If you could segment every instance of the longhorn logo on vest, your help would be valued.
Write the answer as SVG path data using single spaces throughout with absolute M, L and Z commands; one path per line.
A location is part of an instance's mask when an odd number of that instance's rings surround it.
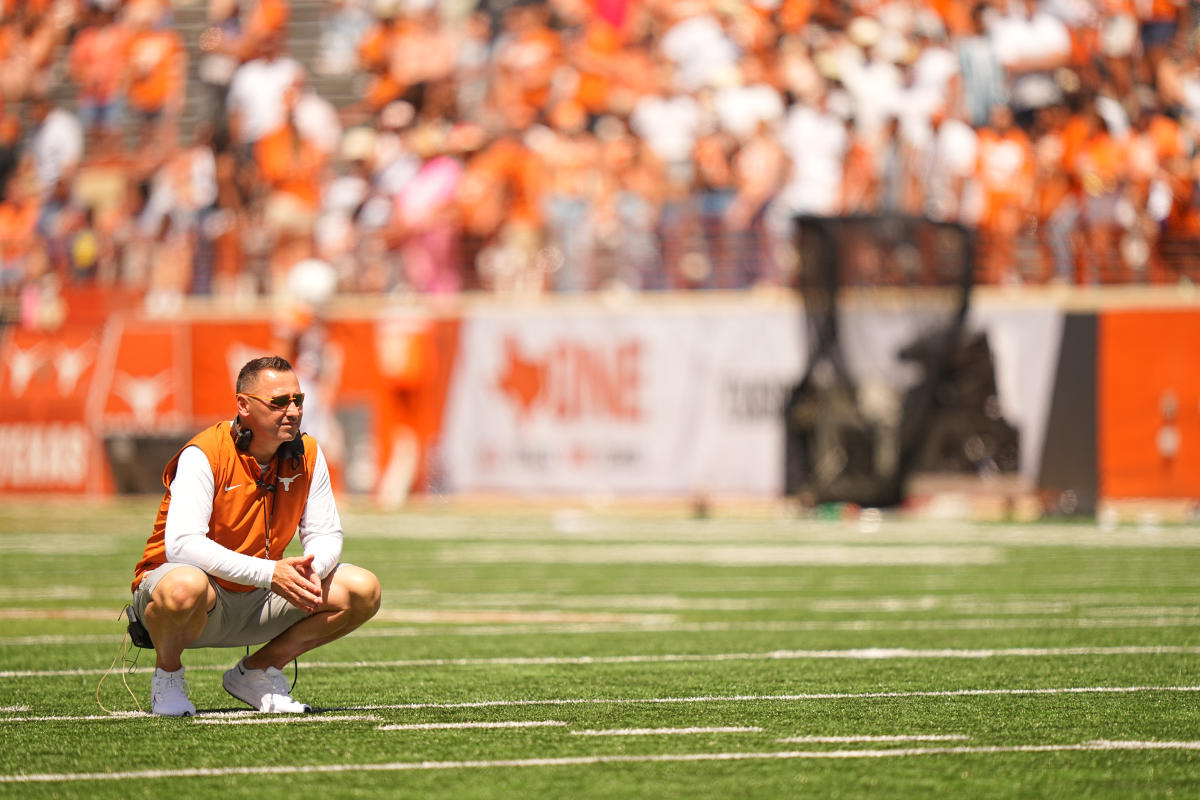
M 290 491 L 290 487 L 291 483 L 299 477 L 299 475 L 295 475 L 288 477 L 284 477 L 280 476 L 277 478 L 278 482 L 283 484 L 284 491 Z

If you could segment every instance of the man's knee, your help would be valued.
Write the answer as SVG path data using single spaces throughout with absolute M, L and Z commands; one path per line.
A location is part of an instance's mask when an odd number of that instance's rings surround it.
M 161 612 L 173 615 L 190 611 L 200 606 L 206 607 L 210 588 L 208 575 L 198 568 L 187 566 L 183 566 L 172 570 L 162 577 L 151 596 L 151 601 Z
M 368 570 L 351 565 L 341 565 L 333 575 L 333 583 L 330 593 L 330 601 L 342 605 L 364 621 L 374 616 L 380 607 L 381 597 L 381 588 L 377 577 Z

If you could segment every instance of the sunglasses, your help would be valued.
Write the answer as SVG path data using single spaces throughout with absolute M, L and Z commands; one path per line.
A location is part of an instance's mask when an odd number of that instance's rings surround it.
M 269 398 L 243 392 L 241 394 L 258 400 L 277 410 L 286 410 L 293 402 L 297 408 L 302 408 L 305 398 L 305 394 L 301 392 L 277 395 Z

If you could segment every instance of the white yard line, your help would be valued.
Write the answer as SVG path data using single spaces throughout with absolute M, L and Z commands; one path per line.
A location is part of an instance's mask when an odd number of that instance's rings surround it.
M 90 599 L 97 596 L 97 591 L 89 587 L 73 586 L 22 587 L 0 586 L 0 602 L 28 602 L 46 600 L 60 600 L 64 599 L 75 600 Z
M 92 555 L 107 555 L 119 552 L 122 546 L 122 537 L 91 534 L 41 534 L 35 535 L 27 533 L 16 535 L 7 532 L 0 536 L 0 554 L 12 557 L 28 555 L 45 555 L 68 554 L 77 556 Z
M 782 650 L 755 652 L 704 654 L 660 654 L 568 657 L 554 656 L 474 658 L 448 658 L 337 662 L 329 661 L 311 661 L 302 663 L 306 669 L 334 669 L 338 670 L 494 666 L 543 666 L 675 663 L 705 663 L 751 661 L 824 660 L 963 659 L 1127 656 L 1132 655 L 1200 655 L 1200 646 L 1113 646 L 1107 647 L 960 649 L 862 648 L 839 650 Z M 106 674 L 109 670 L 98 668 L 53 670 L 0 670 L 0 678 L 35 678 L 98 675 Z M 188 668 L 194 671 L 225 671 L 225 665 L 198 665 Z M 133 673 L 150 673 L 150 666 L 129 671 Z
M 910 748 L 867 750 L 690 753 L 686 754 L 605 755 L 552 758 L 532 758 L 501 760 L 396 762 L 382 763 L 353 763 L 309 765 L 241 766 L 210 768 L 159 769 L 100 773 L 55 773 L 0 775 L 0 782 L 13 784 L 79 782 L 260 775 L 324 774 L 358 772 L 388 772 L 477 769 L 587 766 L 609 764 L 776 760 L 808 759 L 817 760 L 840 759 L 869 759 L 956 755 L 1173 750 L 1200 751 L 1200 741 L 1090 741 L 1074 744 L 1052 744 Z
M 715 545 L 634 543 L 616 544 L 567 543 L 563 544 L 497 543 L 468 543 L 442 549 L 434 553 L 434 559 L 456 563 L 648 564 L 699 564 L 729 566 L 851 566 L 976 565 L 999 564 L 1005 559 L 1001 548 L 984 545 L 844 545 L 834 544 L 761 546 L 730 544 Z
M 356 538 L 439 542 L 520 541 L 534 543 L 600 542 L 605 544 L 688 543 L 793 544 L 797 542 L 841 544 L 851 537 L 856 542 L 870 544 L 979 544 L 1021 547 L 1069 547 L 1115 549 L 1193 547 L 1200 545 L 1200 533 L 1194 525 L 1171 525 L 1158 528 L 1126 524 L 1111 532 L 1095 526 L 1037 524 L 1000 526 L 961 520 L 956 521 L 885 519 L 877 530 L 866 530 L 856 521 L 840 522 L 801 520 L 793 518 L 745 518 L 694 520 L 584 514 L 555 519 L 553 528 L 540 519 L 514 523 L 497 517 L 486 518 L 488 524 L 463 527 L 462 518 L 406 515 L 407 525 L 378 528 L 376 519 L 364 518 L 356 526 L 346 514 L 341 517 Z M 630 536 L 631 529 L 642 535 L 638 540 Z
M 399 608 L 382 610 L 376 617 L 382 622 L 395 622 L 413 624 L 616 624 L 642 625 L 647 624 L 668 625 L 678 622 L 678 616 L 671 614 L 648 614 L 546 610 L 494 609 L 454 609 Z
M 761 727 L 752 727 L 726 726 L 728 727 L 696 727 L 674 728 L 648 728 L 572 730 L 569 734 L 577 736 L 640 736 L 685 735 L 720 733 L 752 733 L 763 732 Z
M 394 660 L 371 662 L 305 662 L 305 667 L 337 669 L 366 668 L 372 669 L 391 668 L 470 666 L 536 666 L 719 662 L 840 659 L 851 660 L 934 659 L 979 659 L 1021 657 L 1043 658 L 1048 657 L 1153 655 L 1200 655 L 1200 646 L 1112 646 L 1103 647 L 960 649 L 858 648 L 839 650 L 777 650 L 773 651 L 705 654 L 662 654 L 566 657 L 554 656 Z M 224 670 L 223 666 L 198 669 Z M 7 677 L 8 673 L 0 672 L 0 677 Z
M 1070 630 L 1170 628 L 1200 626 L 1200 614 L 1144 618 L 1130 617 L 1028 618 L 900 619 L 864 620 L 736 622 L 665 622 L 649 619 L 633 623 L 612 624 L 606 623 L 470 625 L 459 627 L 390 627 L 370 626 L 354 632 L 354 638 L 481 637 L 538 634 L 653 633 L 728 632 L 854 632 L 1059 629 Z M 121 632 L 105 635 L 88 634 L 72 635 L 35 635 L 0 637 L 0 646 L 28 646 L 114 644 L 120 642 Z
M 14 607 L 10 608 L 0 608 L 0 619 L 11 620 L 58 620 L 63 619 L 114 622 L 119 619 L 119 609 L 113 610 L 90 608 L 63 608 L 55 609 L 43 608 Z
M 0 646 L 37 646 L 62 645 L 115 644 L 120 641 L 121 633 L 115 633 L 108 635 L 89 634 L 71 635 L 35 635 L 0 637 Z
M 355 706 L 339 709 L 358 711 L 483 708 L 568 705 L 691 704 L 731 702 L 789 702 L 839 700 L 893 699 L 931 697 L 1019 696 L 1090 694 L 1127 694 L 1147 692 L 1180 693 L 1200 692 L 1200 686 L 1127 686 L 1123 687 L 1080 687 L 1005 689 L 976 689 L 843 693 L 811 693 L 776 695 L 738 695 L 640 698 L 569 698 L 417 703 Z M 0 723 L 7 721 L 0 717 Z
M 473 625 L 458 627 L 391 627 L 371 626 L 354 632 L 354 638 L 481 637 L 537 634 L 654 633 L 725 632 L 763 631 L 768 632 L 831 632 L 851 631 L 872 632 L 905 631 L 1091 629 L 1130 629 L 1192 627 L 1200 626 L 1200 614 L 1149 618 L 1097 618 L 1093 617 L 1063 618 L 1008 618 L 837 620 L 832 621 L 710 622 L 695 623 L 648 620 L 625 624 L 602 623 Z M 0 646 L 29 646 L 114 644 L 120 641 L 122 633 L 113 634 L 39 635 L 0 637 Z
M 536 517 L 515 522 L 496 515 L 405 515 L 406 525 L 381 527 L 377 517 L 342 514 L 342 522 L 354 538 L 422 542 L 587 542 L 644 544 L 648 542 L 788 544 L 799 542 L 841 544 L 851 537 L 859 544 L 976 544 L 1030 547 L 1067 547 L 1119 549 L 1195 547 L 1200 545 L 1200 532 L 1195 525 L 1170 524 L 1159 527 L 1127 523 L 1110 532 L 1097 526 L 1057 525 L 1044 522 L 1000 526 L 963 520 L 946 521 L 930 519 L 910 520 L 885 517 L 878 529 L 867 530 L 856 521 L 821 521 L 796 519 L 793 515 L 773 518 L 753 516 L 703 520 L 657 519 L 633 515 L 613 515 L 603 512 L 548 519 L 540 511 Z M 0 553 L 54 553 L 117 552 L 127 532 L 101 531 L 86 534 L 52 533 L 35 538 L 31 535 L 43 522 L 33 518 L 0 534 Z
M 965 735 L 953 734 L 942 735 L 932 734 L 927 735 L 917 734 L 913 735 L 845 736 L 800 736 L 775 739 L 779 743 L 801 744 L 818 743 L 844 744 L 861 743 L 935 742 L 946 741 L 963 741 L 971 738 Z
M 414 731 L 437 730 L 476 729 L 507 729 L 545 727 L 565 727 L 567 723 L 560 721 L 546 720 L 548 721 L 473 721 L 446 723 L 430 723 L 383 725 L 376 727 L 381 731 Z
M 153 718 L 153 715 L 147 712 L 135 712 L 117 711 L 110 714 L 82 715 L 43 715 L 8 717 L 0 716 L 0 725 L 15 723 L 63 722 L 100 722 L 125 721 L 130 719 Z
M 349 706 L 329 710 L 364 712 L 392 710 L 453 709 L 558 706 L 613 705 L 644 705 L 764 702 L 786 702 L 920 698 L 924 697 L 1041 696 L 1088 694 L 1176 693 L 1187 694 L 1200 692 L 1200 686 L 1111 686 L 1107 687 L 1075 687 L 906 691 L 851 693 L 811 693 L 776 695 L 743 695 L 633 698 L 561 698 L 379 704 Z M 111 715 L 43 715 L 10 717 L 0 716 L 0 725 L 15 723 L 40 722 L 116 721 L 152 717 L 146 712 L 117 712 Z M 231 712 L 201 712 L 202 717 L 239 718 L 259 713 L 251 711 Z
M 260 717 L 218 718 L 198 716 L 193 719 L 194 724 L 229 725 L 258 725 L 303 723 L 356 722 L 373 722 L 378 721 L 378 717 L 371 715 L 338 715 L 304 714 L 300 715 Z

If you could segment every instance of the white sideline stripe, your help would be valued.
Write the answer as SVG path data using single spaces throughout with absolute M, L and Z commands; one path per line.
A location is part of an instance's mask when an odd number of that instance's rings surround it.
M 835 744 L 852 743 L 875 743 L 920 742 L 961 741 L 970 739 L 965 735 L 956 734 L 938 735 L 934 734 L 924 735 L 915 735 L 845 736 L 800 736 L 775 739 L 777 743 L 803 744 L 812 743 L 831 743 Z
M 0 608 L 0 619 L 13 620 L 82 620 L 112 622 L 117 618 L 113 611 L 93 608 L 36 608 L 13 608 Z
M 930 544 L 810 544 L 788 545 L 710 544 L 583 543 L 528 544 L 502 542 L 461 544 L 436 550 L 433 559 L 441 562 L 494 564 L 511 563 L 613 565 L 638 564 L 693 564 L 729 566 L 902 566 L 927 565 L 987 565 L 1003 563 L 1005 555 L 1001 548 L 988 545 Z
M 1075 687 L 1008 689 L 973 689 L 850 693 L 815 693 L 776 695 L 745 695 L 635 698 L 568 698 L 379 704 L 342 707 L 338 711 L 437 710 L 515 707 L 609 705 L 730 703 L 753 702 L 788 702 L 834 700 L 893 699 L 932 697 L 1019 696 L 1044 696 L 1082 694 L 1185 693 L 1200 692 L 1200 686 L 1128 686 L 1124 687 Z M 10 723 L 43 722 L 113 721 L 154 717 L 147 712 L 115 712 L 111 715 L 53 715 L 14 717 L 0 716 L 0 725 Z M 251 711 L 201 713 L 204 718 L 236 718 L 259 713 Z
M 55 586 L 35 588 L 29 587 L 16 587 L 6 586 L 0 588 L 0 602 L 10 602 L 14 601 L 27 602 L 45 600 L 53 600 L 68 599 L 72 600 L 89 599 L 96 597 L 97 592 L 91 588 L 74 586 Z
M 678 621 L 678 616 L 668 613 L 617 613 L 606 611 L 524 610 L 517 609 L 405 608 L 385 609 L 376 614 L 375 618 L 381 622 L 420 624 L 587 624 L 669 625 Z
M 30 646 L 98 644 L 113 643 L 119 641 L 118 634 L 101 635 L 97 634 L 78 634 L 76 635 L 35 635 L 0 637 L 0 646 Z
M 152 714 L 148 712 L 116 711 L 110 714 L 84 715 L 75 716 L 69 715 L 45 715 L 14 717 L 6 717 L 0 716 L 0 725 L 11 723 L 42 722 L 61 722 L 65 721 L 76 722 L 111 721 L 121 721 L 142 718 L 154 718 Z
M 377 726 L 377 730 L 384 731 L 452 730 L 457 729 L 498 729 L 544 727 L 565 727 L 566 722 L 549 720 L 547 721 L 504 721 L 488 722 L 482 721 L 472 722 L 403 724 Z
M 265 717 L 217 718 L 198 716 L 193 719 L 193 724 L 226 725 L 313 723 L 360 721 L 378 721 L 378 717 L 371 715 L 333 715 L 305 714 L 301 715 Z
M 1200 686 L 1157 687 L 1153 686 L 1131 686 L 1127 687 L 1080 687 L 1013 689 L 977 689 L 844 693 L 814 693 L 775 695 L 747 695 L 635 698 L 574 698 L 474 701 L 446 703 L 419 703 L 355 706 L 344 709 L 363 711 L 388 710 L 454 709 L 563 705 L 613 705 L 714 703 L 725 702 L 782 702 L 832 700 L 891 699 L 930 697 L 1019 696 L 1086 694 L 1126 694 L 1148 692 L 1174 692 L 1183 693 L 1200 692 Z M 0 723 L 7 721 L 0 717 Z
M 624 736 L 683 735 L 717 733 L 753 733 L 762 732 L 762 727 L 748 727 L 728 726 L 726 727 L 697 727 L 675 728 L 642 728 L 620 729 L 597 729 L 575 730 L 570 731 L 570 735 L 581 736 Z
M 734 632 L 756 631 L 777 632 L 806 632 L 843 631 L 866 632 L 980 630 L 1107 629 L 1138 629 L 1200 626 L 1200 615 L 1179 614 L 1154 617 L 1049 617 L 933 619 L 817 620 L 754 622 L 664 622 L 649 620 L 618 624 L 603 623 L 471 625 L 467 626 L 391 627 L 373 626 L 355 631 L 354 638 L 471 637 L 547 634 Z M 32 646 L 109 644 L 119 642 L 119 634 L 79 634 L 75 635 L 33 635 L 0 637 L 0 646 Z
M 0 713 L 22 713 L 30 711 L 30 707 L 21 705 L 10 706 L 0 707 Z
M 800 632 L 847 631 L 875 632 L 910 631 L 1086 629 L 1134 629 L 1200 626 L 1200 615 L 1180 613 L 1150 617 L 1113 616 L 1059 617 L 981 617 L 926 619 L 785 620 L 762 622 L 741 621 L 731 622 L 660 622 L 648 619 L 626 624 L 603 623 L 480 625 L 453 627 L 388 627 L 376 626 L 355 631 L 355 638 L 443 637 L 448 636 L 471 637 L 536 634 L 573 634 L 661 632 L 680 633 L 689 632 L 796 631 Z M 24 644 L 18 641 L 10 642 L 0 639 L 0 644 Z
M 880 544 L 923 544 L 942 541 L 957 544 L 973 543 L 1015 547 L 1069 547 L 1114 549 L 1190 547 L 1200 546 L 1200 534 L 1193 525 L 1166 524 L 1159 528 L 1127 522 L 1108 532 L 1096 526 L 1054 525 L 1039 521 L 1033 524 L 996 526 L 992 523 L 927 519 L 905 520 L 886 517 L 878 530 L 870 533 L 857 523 L 741 516 L 698 521 L 683 519 L 652 519 L 644 515 L 609 515 L 602 511 L 596 514 L 586 513 L 566 523 L 557 519 L 551 529 L 536 523 L 514 524 L 498 515 L 487 519 L 489 524 L 462 529 L 462 520 L 414 514 L 406 526 L 382 528 L 371 518 L 343 516 L 343 523 L 352 518 L 355 538 L 453 542 L 487 540 L 509 543 L 516 541 L 561 543 L 566 533 L 575 541 L 594 541 L 605 544 L 660 542 L 755 544 L 763 546 L 805 542 L 840 544 L 851 534 L 857 542 Z M 629 533 L 634 524 L 644 538 L 635 540 Z
M 1001 657 L 1032 657 L 1200 654 L 1200 646 L 1115 646 L 1111 647 L 967 649 L 860 648 L 840 650 L 779 650 L 760 652 L 701 654 L 667 654 L 567 657 L 551 656 L 438 659 L 417 659 L 371 662 L 306 662 L 305 666 L 316 668 L 348 669 L 357 667 L 390 668 L 517 665 L 600 665 L 623 664 L 756 661 L 826 659 L 869 660 L 912 659 L 981 659 Z M 226 669 L 218 665 L 209 669 Z
M 866 660 L 914 659 L 984 659 L 988 658 L 1147 655 L 1200 655 L 1200 646 L 1113 646 L 1106 647 L 959 649 L 864 648 L 840 650 L 780 650 L 750 653 L 682 654 L 560 657 L 556 656 L 394 660 L 341 662 L 319 661 L 304 662 L 303 666 L 310 669 L 368 669 L 511 665 L 520 666 L 591 665 L 833 659 Z M 0 671 L 0 678 L 24 678 L 103 675 L 108 669 L 82 669 Z M 188 668 L 194 671 L 225 671 L 227 667 L 220 665 L 200 665 Z M 150 673 L 153 669 L 145 667 L 131 670 L 129 674 Z
M 401 762 L 348 764 L 254 766 L 207 768 L 162 769 L 104 773 L 57 773 L 0 775 L 0 782 L 17 784 L 203 777 L 222 777 L 242 775 L 275 775 L 419 771 L 536 767 L 585 766 L 607 764 L 814 759 L 869 759 L 925 756 L 1070 752 L 1171 750 L 1200 750 L 1200 741 L 1111 741 L 1099 740 L 1072 744 L 1061 744 L 861 750 L 750 752 L 627 755 L 610 755 L 499 760 Z

